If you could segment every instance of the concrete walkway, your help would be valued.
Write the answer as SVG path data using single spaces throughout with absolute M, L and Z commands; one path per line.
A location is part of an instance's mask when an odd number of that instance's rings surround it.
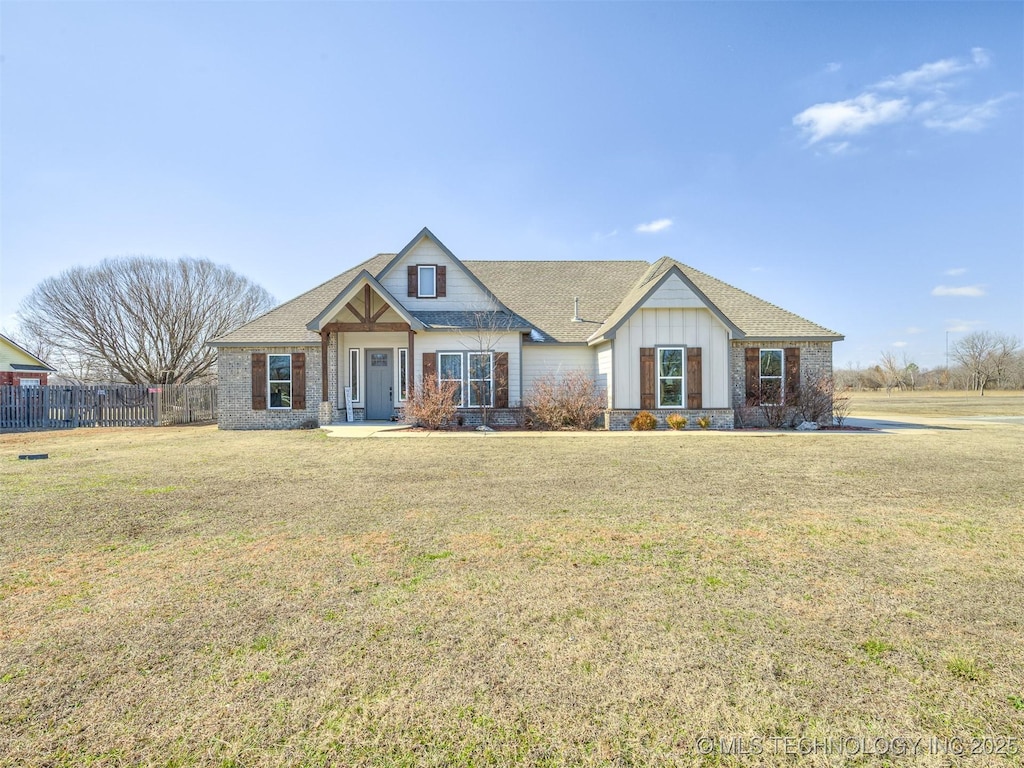
M 387 421 L 366 421 L 327 425 L 320 427 L 329 437 L 366 438 L 381 433 L 397 432 L 410 429 L 410 425 L 406 424 Z

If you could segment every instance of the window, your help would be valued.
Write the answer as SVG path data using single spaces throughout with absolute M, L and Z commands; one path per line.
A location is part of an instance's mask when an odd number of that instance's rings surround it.
M 493 374 L 492 355 L 489 351 L 482 353 L 469 353 L 468 357 L 469 389 L 469 406 L 491 406 L 493 402 Z
M 684 348 L 659 348 L 657 352 L 658 400 L 657 407 L 661 408 L 674 407 L 682 407 L 684 403 L 683 373 L 684 369 Z
M 779 349 L 760 349 L 760 400 L 763 405 L 777 405 L 782 402 L 783 384 L 783 351 Z
M 456 388 L 453 398 L 456 404 L 461 407 L 463 403 L 462 391 L 463 387 L 463 373 L 462 369 L 463 359 L 462 353 L 443 353 L 438 353 L 438 376 L 439 384 L 444 385 L 447 381 L 455 382 Z
M 398 351 L 398 375 L 399 379 L 398 386 L 398 400 L 401 402 L 407 400 L 408 370 L 408 349 L 401 347 Z
M 21 378 L 19 381 L 19 385 L 24 388 L 39 387 L 40 385 L 40 379 L 36 378 Z
M 274 409 L 290 409 L 292 405 L 292 367 L 290 354 L 269 354 L 268 359 L 269 408 Z
M 432 298 L 436 296 L 436 267 L 432 265 L 421 265 L 417 267 L 418 272 L 417 279 L 418 291 L 416 296 Z
M 349 352 L 350 356 L 348 385 L 351 389 L 351 402 L 360 402 L 359 383 L 359 369 L 361 356 L 359 348 L 352 348 Z

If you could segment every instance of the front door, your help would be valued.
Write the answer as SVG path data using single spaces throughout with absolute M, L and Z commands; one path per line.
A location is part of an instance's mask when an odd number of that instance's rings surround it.
M 366 420 L 390 420 L 393 413 L 393 388 L 392 349 L 367 349 L 365 368 L 366 374 L 365 381 L 366 411 L 365 416 Z

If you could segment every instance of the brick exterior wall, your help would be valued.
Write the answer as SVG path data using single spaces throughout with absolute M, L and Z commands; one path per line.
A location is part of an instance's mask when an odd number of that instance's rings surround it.
M 0 371 L 0 385 L 20 385 L 21 380 L 26 379 L 33 379 L 38 380 L 41 386 L 47 386 L 48 372 Z
M 238 430 L 249 429 L 294 429 L 311 420 L 318 423 L 321 398 L 321 360 L 320 347 L 269 347 L 245 348 L 221 347 L 218 351 L 218 426 L 222 429 Z M 306 408 L 302 410 L 252 410 L 251 356 L 253 352 L 265 352 L 269 354 L 280 354 L 302 352 L 306 353 Z
M 813 341 L 763 342 L 744 340 L 733 340 L 730 350 L 730 367 L 731 401 L 736 414 L 736 426 L 753 427 L 766 427 L 764 416 L 759 407 L 747 407 L 745 400 L 745 350 L 750 347 L 770 349 L 784 349 L 788 347 L 798 347 L 800 351 L 800 378 L 803 382 L 810 376 L 824 375 L 831 377 L 833 372 L 833 358 L 832 343 L 825 341 Z M 831 426 L 831 419 L 820 422 Z
M 671 413 L 677 413 L 688 418 L 687 430 L 700 430 L 697 418 L 706 417 L 711 419 L 710 429 L 732 429 L 734 425 L 734 411 L 730 409 L 695 409 L 691 410 L 669 409 L 647 409 L 655 418 L 657 422 L 656 429 L 663 430 L 672 429 L 668 425 L 666 419 Z M 642 409 L 614 409 L 605 412 L 605 428 L 609 430 L 629 430 L 631 421 Z

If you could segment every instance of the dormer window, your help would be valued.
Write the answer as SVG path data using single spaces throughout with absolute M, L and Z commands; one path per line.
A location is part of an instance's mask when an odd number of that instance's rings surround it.
M 418 289 L 417 296 L 421 298 L 433 298 L 437 296 L 436 285 L 436 266 L 432 265 L 418 265 L 417 269 L 418 275 Z

